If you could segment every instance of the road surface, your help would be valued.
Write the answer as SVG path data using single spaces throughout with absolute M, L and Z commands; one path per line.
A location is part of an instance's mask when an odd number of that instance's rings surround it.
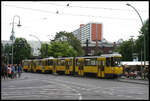
M 95 100 L 99 99 L 110 100 L 118 99 L 123 100 L 132 100 L 141 99 L 148 100 L 149 98 L 149 85 L 139 84 L 127 82 L 121 82 L 114 80 L 110 80 L 94 78 L 84 77 L 67 76 L 63 75 L 42 74 L 34 73 L 22 73 L 22 74 L 21 78 L 14 79 L 4 80 L 1 81 L 1 96 L 2 100 L 5 99 L 12 99 L 19 100 L 17 99 L 24 100 L 36 100 L 34 99 L 41 100 L 47 99 L 54 100 L 64 100 L 68 99 L 73 100 Z

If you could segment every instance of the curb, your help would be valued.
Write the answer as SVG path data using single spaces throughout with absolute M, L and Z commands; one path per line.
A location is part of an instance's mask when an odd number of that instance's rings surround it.
M 125 82 L 131 83 L 140 84 L 149 85 L 149 81 L 145 82 L 140 82 L 127 80 L 122 79 L 121 81 L 121 79 L 116 81 Z

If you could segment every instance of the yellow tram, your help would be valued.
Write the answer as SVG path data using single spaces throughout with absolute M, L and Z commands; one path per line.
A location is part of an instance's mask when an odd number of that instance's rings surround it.
M 104 54 L 100 56 L 96 56 L 78 57 L 74 57 L 56 58 L 49 58 L 39 59 L 27 60 L 23 60 L 23 67 L 24 71 L 29 71 L 27 72 L 33 71 L 31 72 L 47 73 L 51 73 L 55 74 L 55 73 L 59 74 L 72 75 L 84 76 L 89 74 L 93 74 L 97 76 L 97 77 L 104 78 L 114 78 L 122 75 L 123 71 L 123 68 L 120 63 L 122 56 L 119 54 Z

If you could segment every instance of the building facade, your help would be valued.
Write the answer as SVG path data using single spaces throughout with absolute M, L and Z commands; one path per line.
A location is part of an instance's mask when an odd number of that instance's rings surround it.
M 98 42 L 101 42 L 102 40 L 102 24 L 100 23 L 89 23 L 85 25 L 84 24 L 80 24 L 80 28 L 76 29 L 78 30 L 73 31 L 73 34 L 79 39 L 82 44 L 86 42 L 87 38 L 89 42 L 96 42 L 96 38 Z
M 114 42 L 114 43 L 100 42 L 98 42 L 98 44 L 96 47 L 96 43 L 88 43 L 88 45 L 86 44 L 82 44 L 82 47 L 85 53 L 85 55 L 91 56 L 89 55 L 95 55 L 99 54 L 100 51 L 102 55 L 103 54 L 110 54 L 114 53 L 114 49 L 117 48 L 115 47 L 119 45 Z
M 109 42 L 104 38 L 103 37 L 102 23 L 89 23 L 85 25 L 84 24 L 80 24 L 80 28 L 76 29 L 78 30 L 73 31 L 73 33 L 77 38 L 78 39 L 80 40 L 82 47 L 85 53 L 85 55 L 95 55 L 99 53 L 100 52 L 104 54 L 106 54 L 113 53 L 115 48 L 116 48 L 117 45 L 119 45 L 117 41 L 117 43 L 113 42 L 114 43 Z M 97 43 L 96 41 L 97 39 Z M 88 42 L 88 46 L 87 44 Z

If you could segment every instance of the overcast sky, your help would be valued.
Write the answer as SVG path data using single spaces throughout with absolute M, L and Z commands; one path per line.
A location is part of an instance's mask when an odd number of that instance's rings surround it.
M 38 40 L 34 37 L 30 36 L 30 34 L 31 34 L 38 37 L 41 41 L 49 41 L 49 39 L 53 39 L 54 35 L 55 37 L 56 32 L 64 31 L 71 32 L 77 29 L 78 29 L 80 24 L 86 24 L 90 22 L 95 22 L 102 23 L 103 30 L 102 32 L 103 36 L 107 41 L 111 42 L 115 42 L 122 38 L 124 40 L 126 40 L 130 38 L 130 36 L 134 36 L 135 40 L 139 34 L 140 29 L 142 26 L 142 24 L 139 17 L 135 11 L 130 7 L 125 4 L 129 3 L 137 9 L 141 16 L 144 22 L 145 21 L 149 18 L 149 2 L 147 1 L 107 1 L 103 2 L 97 1 L 73 1 L 67 1 L 57 2 L 59 1 L 47 2 L 49 1 L 42 2 L 36 1 L 38 2 L 20 1 L 21 2 L 17 1 L 12 2 L 8 1 L 2 1 L 1 4 L 1 18 L 2 40 L 10 40 L 10 38 L 12 27 L 12 23 L 14 15 L 19 15 L 20 17 L 21 25 L 23 26 L 19 27 L 15 26 L 14 30 L 15 32 L 15 37 L 22 37 L 27 39 L 25 40 Z M 18 19 L 17 16 L 15 19 L 15 23 L 18 23 Z M 69 3 L 69 6 L 66 5 Z M 58 14 L 56 13 L 58 10 Z

